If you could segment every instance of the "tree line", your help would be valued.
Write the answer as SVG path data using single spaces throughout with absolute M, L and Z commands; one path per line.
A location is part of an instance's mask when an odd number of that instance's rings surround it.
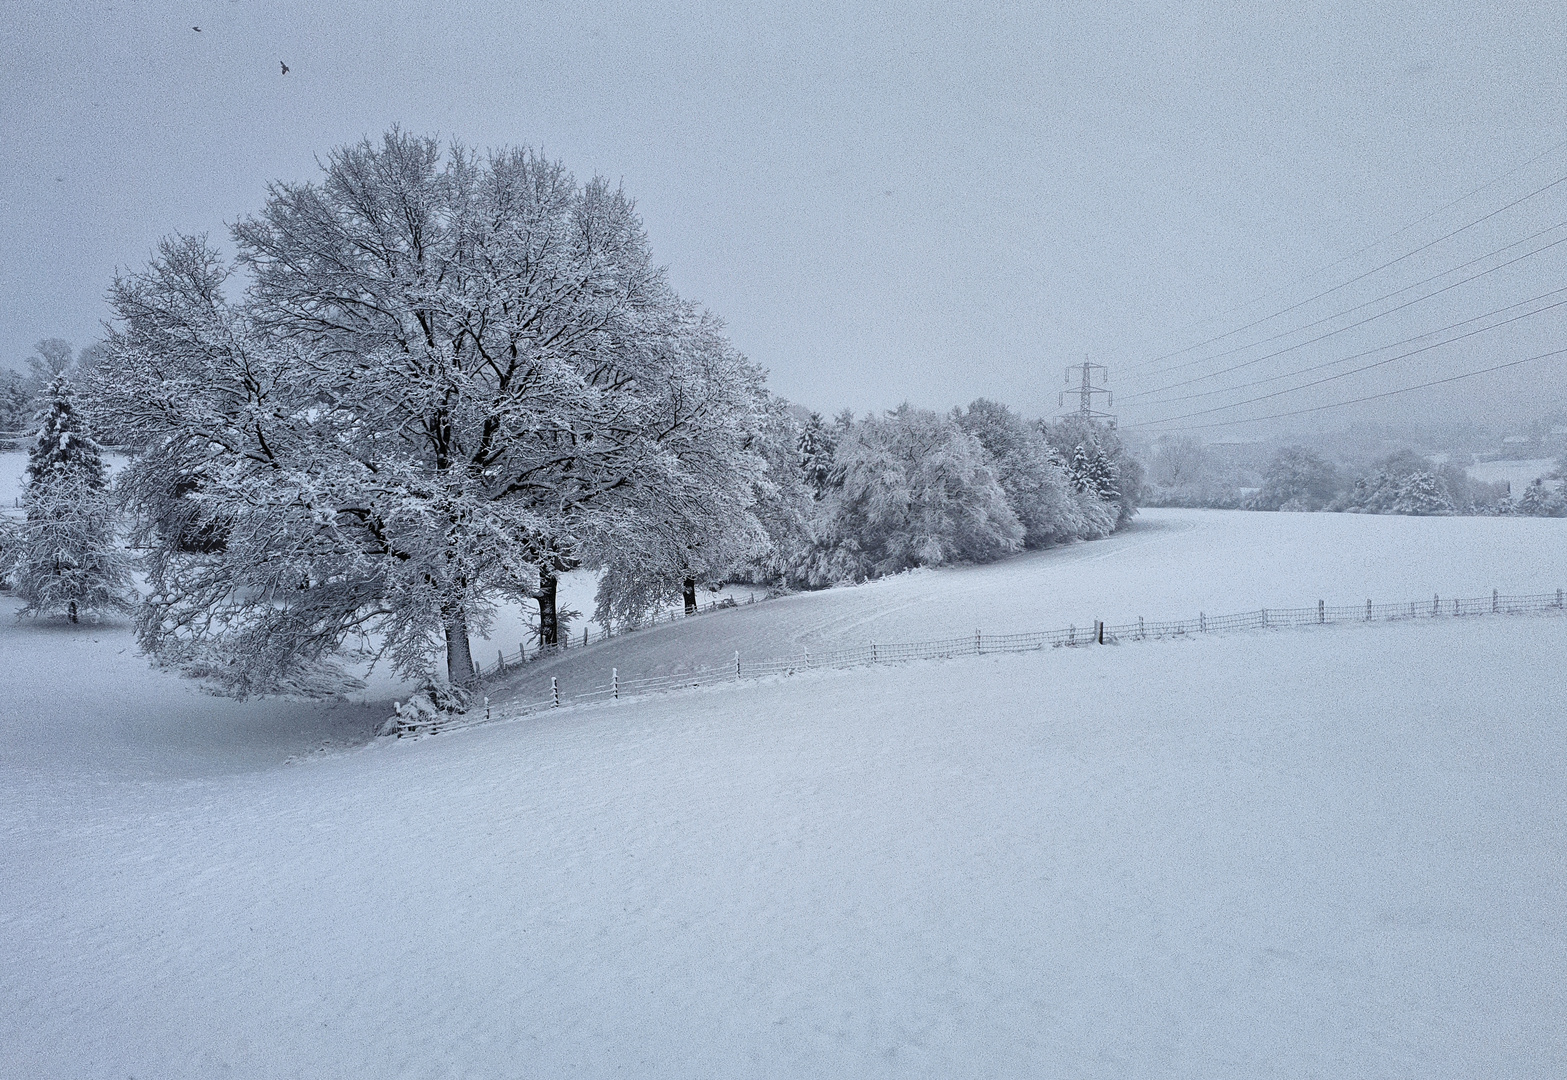
M 488 630 L 499 604 L 520 599 L 537 605 L 539 642 L 555 645 L 563 625 L 555 594 L 560 575 L 580 567 L 599 571 L 598 619 L 631 626 L 674 597 L 693 607 L 697 585 L 738 579 L 812 588 L 1108 534 L 1134 514 L 1142 476 L 1111 431 L 1089 425 L 1031 423 L 985 400 L 945 415 L 906 406 L 880 416 L 805 417 L 766 388 L 764 373 L 733 349 L 716 317 L 679 297 L 657 265 L 631 198 L 599 177 L 581 183 L 560 164 L 528 150 L 475 151 L 396 131 L 331 152 L 316 183 L 271 185 L 261 211 L 231 227 L 232 260 L 204 236 L 170 236 L 144 269 L 118 274 L 109 290 L 114 319 L 76 398 L 69 380 L 54 378 L 37 452 L 59 460 L 29 468 L 27 523 L 0 546 L 30 610 L 112 608 L 130 600 L 124 570 L 102 525 L 44 542 L 49 484 L 76 494 L 49 505 L 108 507 L 102 462 L 86 430 L 131 452 L 113 487 L 147 584 L 134 609 L 139 642 L 150 655 L 234 695 L 332 693 L 352 684 L 348 663 L 383 657 L 403 677 L 425 678 L 439 655 L 452 687 L 472 683 L 471 635 Z
M 1436 461 L 1410 450 L 1395 451 L 1359 467 L 1342 467 L 1304 446 L 1286 446 L 1275 452 L 1262 471 L 1259 487 L 1244 491 L 1199 441 L 1187 438 L 1160 440 L 1151 463 L 1149 495 L 1152 504 L 1279 511 L 1314 511 L 1414 515 L 1496 515 L 1567 516 L 1567 470 L 1560 466 L 1531 482 L 1522 492 L 1512 492 L 1505 481 L 1487 482 L 1471 477 L 1465 469 L 1451 461 Z

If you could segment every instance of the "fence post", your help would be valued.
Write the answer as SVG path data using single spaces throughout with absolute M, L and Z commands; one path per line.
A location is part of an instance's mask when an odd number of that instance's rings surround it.
M 981 631 L 976 627 L 975 636 L 975 647 L 976 655 L 983 655 Z
M 584 638 L 583 645 L 586 646 L 589 642 L 589 628 L 586 626 L 584 626 Z
M 811 666 L 811 659 L 808 647 L 804 649 L 805 659 L 805 665 L 808 670 Z
M 1563 589 L 1559 588 L 1556 591 L 1556 606 L 1560 609 L 1563 605 Z
M 1372 601 L 1368 598 L 1366 602 L 1366 613 L 1365 617 L 1366 621 L 1371 621 L 1372 617 Z
M 734 655 L 735 669 L 735 677 L 738 682 L 741 678 L 741 672 L 740 655 L 738 651 L 735 651 Z
M 1455 617 L 1460 615 L 1460 600 L 1456 596 L 1453 600 L 1453 613 Z
M 527 657 L 526 652 L 525 644 L 519 642 L 519 663 L 525 662 Z
M 559 707 L 559 697 L 557 677 L 551 676 L 552 707 Z
M 1199 632 L 1206 632 L 1207 628 L 1206 623 L 1205 613 L 1201 612 L 1199 614 Z
M 878 662 L 877 655 L 877 649 L 875 643 L 871 643 L 872 661 L 873 665 Z
M 1095 639 L 1097 644 L 1104 645 L 1104 622 L 1101 620 L 1095 620 Z
M 1319 624 L 1325 623 L 1325 604 L 1323 600 L 1319 599 L 1317 607 L 1318 607 L 1318 620 Z
M 505 663 L 503 651 L 498 648 L 498 658 L 497 673 L 505 673 Z
M 1072 624 L 1069 628 L 1069 645 L 1075 646 L 1075 624 Z
M 484 698 L 485 714 L 485 718 L 487 721 L 491 719 L 491 713 L 490 700 L 487 695 Z
M 618 668 L 612 668 L 612 695 L 614 699 L 618 700 Z
M 1145 624 L 1143 616 L 1138 616 L 1138 635 L 1140 640 L 1146 638 Z
M 1261 627 L 1266 630 L 1268 626 L 1267 612 L 1267 608 L 1261 608 Z
M 1492 613 L 1494 614 L 1499 612 L 1499 590 L 1493 588 L 1492 609 Z
M 1433 599 L 1432 612 L 1432 616 L 1435 617 L 1439 614 L 1439 594 L 1434 594 Z

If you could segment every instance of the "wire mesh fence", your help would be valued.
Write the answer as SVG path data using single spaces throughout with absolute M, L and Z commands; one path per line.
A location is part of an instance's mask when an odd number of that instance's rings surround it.
M 695 668 L 684 672 L 622 678 L 618 669 L 610 668 L 606 682 L 568 690 L 553 676 L 548 694 L 510 699 L 494 707 L 487 698 L 464 714 L 414 719 L 397 731 L 401 735 L 418 735 L 518 718 L 565 705 L 580 705 L 678 689 L 699 688 L 820 669 L 836 669 L 916 661 L 1039 651 L 1048 648 L 1100 645 L 1213 633 L 1350 623 L 1550 613 L 1567 614 L 1562 588 L 1553 592 L 1519 595 L 1492 594 L 1478 597 L 1443 597 L 1397 602 L 1330 605 L 1320 600 L 1308 607 L 1272 608 L 1211 616 L 1200 612 L 1196 618 L 1107 624 L 1101 621 L 1055 630 L 990 635 L 978 629 L 971 635 L 918 642 L 869 643 L 842 649 L 815 651 L 805 649 L 795 656 L 745 659 L 737 651 L 731 664 Z

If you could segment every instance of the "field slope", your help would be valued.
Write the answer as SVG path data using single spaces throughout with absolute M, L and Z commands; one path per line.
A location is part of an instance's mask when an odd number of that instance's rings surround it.
M 364 739 L 381 706 L 219 703 L 143 666 L 121 628 L 45 629 L 0 617 L 10 685 L 0 704 L 0 1076 L 1293 1077 L 1555 1077 L 1567 1073 L 1567 757 L 1560 678 L 1567 617 L 1471 618 L 1272 632 L 831 672 L 578 708 L 412 742 Z M 758 650 L 822 635 L 917 635 L 926 616 L 978 596 L 964 620 L 1051 626 L 1074 615 L 1173 614 L 1309 599 L 1534 588 L 1563 573 L 1563 523 L 1415 522 L 1318 516 L 1166 514 L 1124 537 L 989 567 L 931 573 L 706 616 L 605 644 L 649 665 L 682 634 L 714 651 L 748 633 Z

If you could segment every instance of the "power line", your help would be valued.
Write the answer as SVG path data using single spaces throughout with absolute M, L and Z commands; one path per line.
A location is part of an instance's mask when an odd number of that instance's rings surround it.
M 1245 383 L 1198 392 L 1164 400 L 1166 405 L 1240 390 L 1323 369 L 1412 343 L 1436 334 L 1444 333 L 1470 323 L 1537 302 L 1566 291 L 1564 287 L 1460 321 L 1434 331 L 1430 331 L 1355 354 Z M 1491 329 L 1538 314 L 1558 306 L 1554 304 L 1491 325 L 1483 329 Z
M 1398 229 L 1371 242 L 1328 264 L 1214 315 L 1187 324 L 1179 329 L 1177 333 L 1216 321 L 1327 272 L 1399 236 L 1454 207 L 1548 156 L 1567 146 L 1567 140 L 1563 140 L 1522 163 Z M 1153 362 L 1179 353 L 1168 353 L 1147 362 Z
M 1390 267 L 1470 229 L 1567 181 L 1567 174 L 1479 218 L 1393 259 L 1277 312 L 1197 343 L 1133 365 L 1127 370 L 1136 370 L 1149 365 L 1220 341 L 1289 313 Z
M 1230 367 L 1153 389 L 1122 396 L 1124 402 L 1189 385 L 1248 367 L 1285 354 L 1367 324 L 1388 315 L 1483 277 L 1566 242 L 1567 236 L 1549 243 L 1475 274 L 1361 320 L 1265 355 Z M 1420 281 L 1297 328 L 1207 357 L 1173 366 L 1167 370 L 1172 372 L 1191 365 L 1221 358 L 1252 347 L 1305 331 L 1434 281 L 1567 225 L 1564 221 L 1529 236 Z
M 1549 358 L 1567 354 L 1565 348 L 1452 376 L 1398 389 L 1318 406 L 1238 420 L 1234 420 L 1166 429 L 1168 431 L 1180 431 L 1203 430 L 1308 414 L 1384 398 L 1494 372 Z M 1146 425 L 1130 425 L 1136 429 Z
M 1466 339 L 1495 328 L 1567 304 L 1567 300 L 1562 300 L 1532 312 L 1438 342 L 1350 370 L 1239 402 L 1209 408 L 1149 422 L 1153 424 L 1161 424 L 1241 407 L 1288 394 L 1360 373 Z

